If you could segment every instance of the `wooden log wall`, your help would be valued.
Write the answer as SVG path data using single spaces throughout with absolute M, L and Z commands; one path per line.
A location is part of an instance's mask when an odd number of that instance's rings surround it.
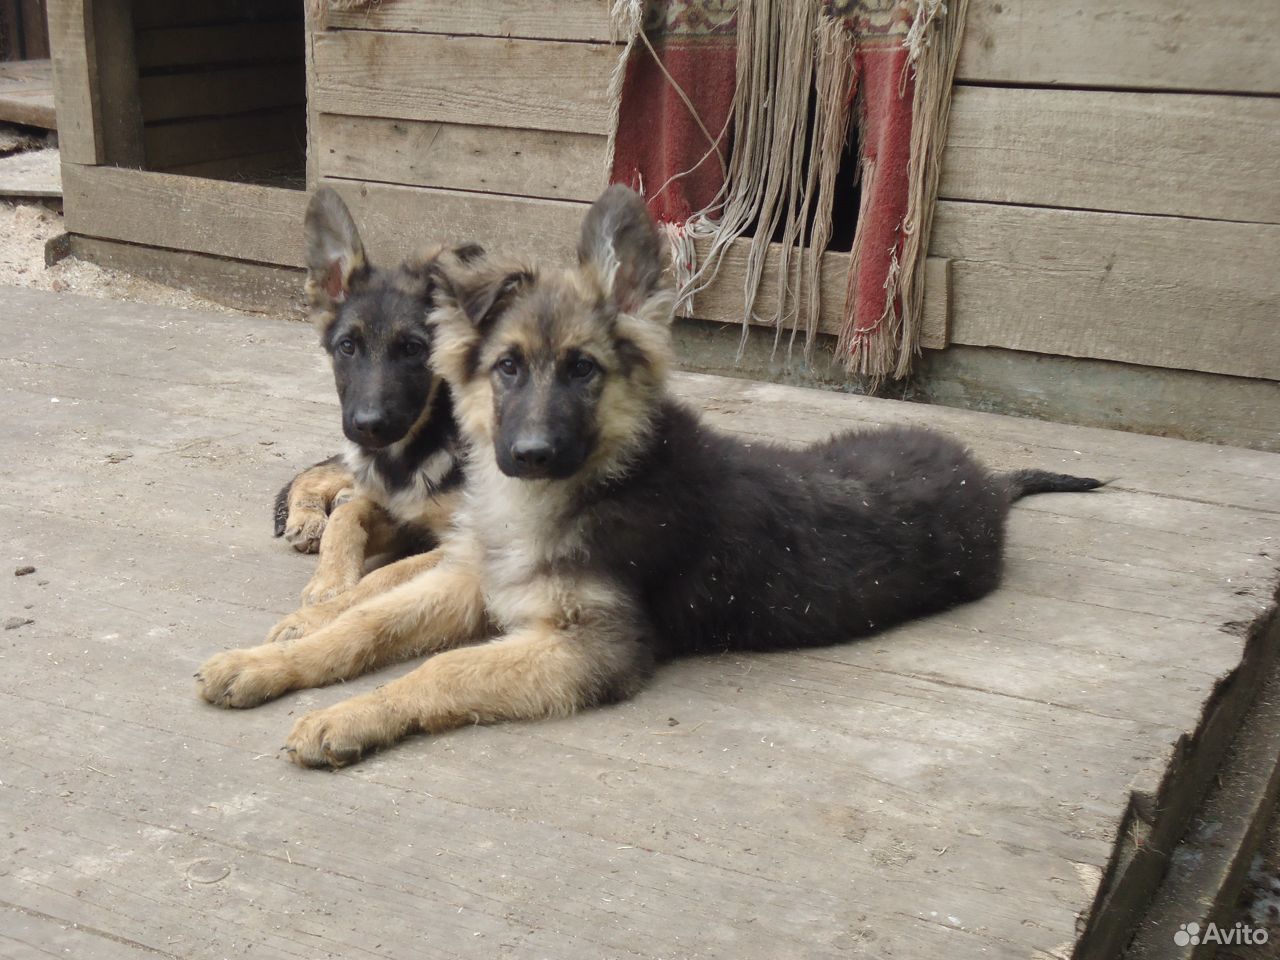
M 1263 0 L 1005 0 L 972 4 L 960 61 L 931 253 L 951 260 L 951 342 L 1259 378 L 1280 378 L 1280 122 L 1280 57 L 1272 40 L 1280 31 L 1280 4 Z
M 1264 0 L 1006 0 L 972 4 L 961 55 L 934 231 L 926 302 L 929 346 L 961 345 L 1280 380 L 1280 165 L 1280 72 L 1270 38 L 1280 34 L 1280 5 Z M 385 0 L 366 10 L 330 11 L 326 27 L 306 34 L 310 181 L 332 183 L 347 197 L 382 260 L 433 237 L 467 238 L 537 254 L 568 254 L 584 206 L 605 182 L 606 84 L 618 51 L 609 41 L 608 0 L 564 0 L 553 5 L 519 0 Z M 66 172 L 68 224 L 82 235 L 294 266 L 301 262 L 301 194 L 215 189 L 206 182 L 71 165 Z M 194 29 L 183 46 L 214 58 L 229 42 L 197 17 L 245 0 L 197 0 L 181 6 L 185 23 L 138 21 L 138 62 L 152 63 L 150 30 Z M 732 323 L 742 317 L 742 250 L 694 306 L 697 317 Z M 848 254 L 832 252 L 824 260 L 823 330 L 838 329 Z M 143 75 L 143 98 L 150 125 L 199 122 L 170 115 L 188 95 Z M 262 84 L 260 110 L 270 113 L 276 89 Z M 282 26 L 278 42 L 256 32 L 258 50 L 288 41 Z M 177 172 L 198 172 L 190 157 L 168 164 Z M 138 0 L 138 10 L 169 8 L 159 0 Z M 55 0 L 65 8 L 90 0 Z

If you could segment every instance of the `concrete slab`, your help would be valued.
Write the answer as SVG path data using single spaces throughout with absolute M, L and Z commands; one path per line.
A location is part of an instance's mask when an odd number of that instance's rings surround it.
M 0 900 L 3 950 L 181 957 L 738 957 L 1060 957 L 1096 954 L 1140 896 L 1153 860 L 1142 846 L 1180 828 L 1172 816 L 1212 773 L 1215 724 L 1228 729 L 1270 640 L 1280 541 L 1280 455 L 701 376 L 679 376 L 676 387 L 725 430 L 798 442 L 863 422 L 926 421 L 961 436 L 995 466 L 1037 465 L 1118 478 L 1099 495 L 1031 499 L 1014 511 L 1006 586 L 984 601 L 849 645 L 800 653 L 694 659 L 668 665 L 633 702 L 557 722 L 473 729 L 411 742 L 336 774 L 300 771 L 276 754 L 297 713 L 370 688 L 404 667 L 337 688 L 304 692 L 249 712 L 223 712 L 196 701 L 189 676 L 211 651 L 256 642 L 297 597 L 313 562 L 270 538 L 270 496 L 292 472 L 335 449 L 338 426 L 329 372 L 307 326 L 3 288 L 1 298 L 0 518 L 9 570 L 0 569 L 0 618 L 32 621 L 0 632 Z

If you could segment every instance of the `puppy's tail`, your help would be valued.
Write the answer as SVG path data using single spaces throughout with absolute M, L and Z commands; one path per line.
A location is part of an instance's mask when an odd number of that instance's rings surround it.
M 1010 502 L 1016 501 L 1028 495 L 1059 492 L 1082 492 L 1092 490 L 1105 485 L 1108 481 L 1057 473 L 1036 469 L 1024 469 L 1006 473 L 1002 475 L 1010 494 Z
M 284 535 L 289 511 L 289 497 L 293 484 L 292 479 L 284 485 L 275 497 L 273 508 L 274 536 L 278 538 Z

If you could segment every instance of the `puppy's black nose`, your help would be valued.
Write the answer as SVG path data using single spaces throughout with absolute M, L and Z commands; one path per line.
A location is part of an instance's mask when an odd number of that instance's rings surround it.
M 511 450 L 513 459 L 523 467 L 537 469 L 545 468 L 553 458 L 554 450 L 550 442 L 544 438 L 521 438 L 514 442 Z
M 352 416 L 352 427 L 362 438 L 372 441 L 380 440 L 386 431 L 387 424 L 386 420 L 379 411 L 373 410 L 357 411 Z

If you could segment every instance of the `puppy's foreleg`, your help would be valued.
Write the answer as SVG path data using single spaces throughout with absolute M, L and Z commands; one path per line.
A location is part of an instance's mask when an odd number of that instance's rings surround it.
M 320 541 L 318 566 L 302 593 L 303 606 L 317 604 L 330 600 L 355 586 L 362 577 L 366 558 L 386 548 L 394 532 L 394 523 L 386 512 L 372 500 L 358 495 L 333 509 Z
M 354 587 L 339 594 L 331 600 L 303 607 L 279 621 L 268 634 L 266 641 L 276 643 L 298 638 L 330 623 L 347 610 L 413 579 L 421 573 L 435 566 L 441 558 L 441 551 L 437 549 L 388 564 L 364 576 Z
M 485 629 L 484 603 L 479 577 L 474 567 L 458 564 L 442 564 L 403 584 L 345 612 L 330 624 L 295 641 L 224 652 L 208 659 L 197 674 L 198 692 L 206 701 L 225 707 L 252 707 L 291 690 L 319 686 L 355 677 L 373 669 L 421 653 L 443 650 L 477 640 Z
M 652 651 L 635 636 L 596 634 L 585 628 L 564 629 L 542 624 L 486 643 L 439 654 L 412 672 L 372 692 L 305 715 L 297 723 L 286 745 L 294 761 L 305 766 L 340 766 L 357 760 L 366 752 L 389 745 L 414 732 L 436 733 L 467 724 L 536 719 L 566 715 L 583 708 L 632 695 L 643 683 L 652 667 Z
M 283 535 L 298 552 L 315 553 L 318 549 L 330 512 L 341 498 L 353 494 L 354 477 L 336 457 L 305 470 L 294 478 L 283 493 L 285 512 L 283 519 L 277 514 L 276 536 Z

